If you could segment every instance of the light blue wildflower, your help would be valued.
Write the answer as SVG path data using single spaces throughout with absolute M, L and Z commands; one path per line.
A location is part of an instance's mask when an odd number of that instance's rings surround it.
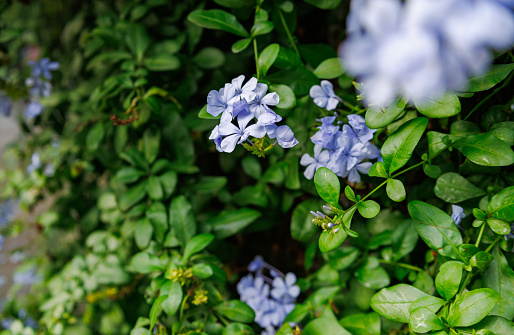
M 218 129 L 220 136 L 226 136 L 222 141 L 220 145 L 223 152 L 232 152 L 237 144 L 240 144 L 247 140 L 249 136 L 253 136 L 257 138 L 262 138 L 266 133 L 265 127 L 259 124 L 254 124 L 247 127 L 247 125 L 250 120 L 249 118 L 238 118 L 238 122 L 239 128 L 230 122 L 221 122 Z
M 231 100 L 235 93 L 234 87 L 230 84 L 225 84 L 225 87 L 220 89 L 219 91 L 215 90 L 210 91 L 207 97 L 207 112 L 213 116 L 216 117 L 221 114 L 225 114 L 227 113 L 231 115 L 232 109 L 232 104 L 229 104 L 229 100 Z
M 311 87 L 310 92 L 310 97 L 314 99 L 314 103 L 321 108 L 325 108 L 330 111 L 336 108 L 340 100 L 340 99 L 334 92 L 332 83 L 326 80 L 322 80 L 320 85 L 315 85 Z
M 219 132 L 219 125 L 216 125 L 211 134 L 209 137 L 210 140 L 213 140 L 216 146 L 216 148 L 219 152 L 223 152 L 223 150 L 221 148 L 221 143 L 223 139 L 223 137 Z
M 300 289 L 299 286 L 295 285 L 297 278 L 293 273 L 287 273 L 285 277 L 286 278 L 278 277 L 273 278 L 273 288 L 270 295 L 278 301 L 289 303 L 296 300 L 300 293 Z
M 27 107 L 25 114 L 27 118 L 33 118 L 41 114 L 43 107 L 39 102 L 31 102 Z
M 325 149 L 333 140 L 335 135 L 339 130 L 339 126 L 332 125 L 336 118 L 335 116 L 329 116 L 321 119 L 322 125 L 318 127 L 319 131 L 314 134 L 311 138 L 311 141 L 315 144 L 322 145 Z
M 31 164 L 27 166 L 26 170 L 28 174 L 30 174 L 34 171 L 40 168 L 41 166 L 40 154 L 38 152 L 34 152 L 31 157 Z
M 354 165 L 351 169 L 347 170 L 346 170 L 342 177 L 348 177 L 348 181 L 351 183 L 357 183 L 361 181 L 361 177 L 359 173 L 359 172 L 363 174 L 368 174 L 370 169 L 373 164 L 370 162 L 365 162 Z
M 266 84 L 261 83 L 257 83 L 255 90 L 254 89 L 255 94 L 255 98 L 249 102 L 250 109 L 257 118 L 262 114 L 267 112 L 269 106 L 276 106 L 279 102 L 279 98 L 278 94 L 274 92 L 266 94 L 268 87 Z
M 242 85 L 245 78 L 243 74 L 232 80 L 231 84 L 234 90 L 234 95 L 229 102 L 233 104 L 233 103 L 240 100 L 244 98 L 248 101 L 250 101 L 254 99 L 257 94 L 253 91 L 256 89 L 258 81 L 255 77 L 250 78 L 244 86 Z
M 32 76 L 38 78 L 42 75 L 45 79 L 49 80 L 53 78 L 50 71 L 54 71 L 58 69 L 59 69 L 60 66 L 58 62 L 51 62 L 49 58 L 43 58 L 38 61 L 30 61 L 29 60 L 28 65 L 32 67 Z
M 460 223 L 461 221 L 465 216 L 463 208 L 457 205 L 452 205 L 452 213 L 451 217 L 454 221 L 457 226 L 460 227 Z
M 262 271 L 262 269 L 266 267 L 267 263 L 264 260 L 262 256 L 259 255 L 254 258 L 254 259 L 248 266 L 248 270 L 252 272 L 255 272 Z
M 52 164 L 47 164 L 44 169 L 43 174 L 48 177 L 50 177 L 54 175 L 55 171 L 55 166 Z
M 284 148 L 290 148 L 294 146 L 299 143 L 290 127 L 286 125 L 281 125 L 283 126 L 278 127 L 276 131 L 276 138 L 279 145 Z
M 316 171 L 321 167 L 326 167 L 330 159 L 330 153 L 326 150 L 322 152 L 323 147 L 320 145 L 314 145 L 314 157 L 312 157 L 306 153 L 301 157 L 300 164 L 303 166 L 307 166 L 306 171 L 305 169 L 304 176 L 309 180 L 313 178 Z
M 341 136 L 338 145 L 338 149 L 332 154 L 329 162 L 326 166 L 335 173 L 340 176 L 346 176 L 350 170 L 358 163 L 362 161 L 367 155 L 367 149 L 363 143 L 355 143 L 351 137 L 347 136 Z

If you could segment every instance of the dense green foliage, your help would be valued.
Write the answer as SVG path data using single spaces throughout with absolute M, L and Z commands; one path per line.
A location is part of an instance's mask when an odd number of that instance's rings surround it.
M 310 1 L 253 0 L 177 1 L 150 0 L 86 1 L 41 0 L 0 5 L 0 89 L 14 99 L 27 102 L 28 93 L 24 83 L 30 72 L 27 62 L 33 52 L 59 62 L 61 68 L 52 75 L 53 94 L 40 100 L 45 110 L 33 120 L 17 113 L 23 134 L 4 154 L 0 171 L 1 199 L 19 199 L 20 206 L 29 213 L 44 202 L 48 207 L 32 221 L 15 220 L 2 232 L 13 236 L 23 229 L 37 229 L 36 251 L 24 266 L 36 265 L 42 280 L 32 286 L 28 295 L 15 294 L 21 285 L 15 285 L 0 318 L 17 317 L 21 308 L 39 322 L 36 334 L 252 334 L 261 332 L 252 309 L 240 300 L 235 286 L 253 257 L 259 254 L 276 267 L 296 274 L 302 294 L 278 334 L 350 334 L 514 334 L 514 302 L 513 239 L 508 239 L 514 219 L 514 131 L 512 86 L 513 54 L 499 54 L 490 73 L 472 80 L 467 92 L 449 93 L 439 101 L 401 101 L 388 109 L 362 108 L 350 76 L 346 75 L 335 50 L 344 38 L 348 4 L 339 0 Z M 240 146 L 231 154 L 219 153 L 208 137 L 218 120 L 206 112 L 206 94 L 241 74 L 256 77 L 281 97 L 276 111 L 293 130 L 299 144 L 288 150 L 278 146 L 257 156 Z M 376 162 L 360 183 L 350 183 L 325 168 L 318 169 L 313 180 L 304 178 L 299 158 L 314 147 L 309 139 L 320 124 L 315 120 L 330 114 L 314 104 L 308 90 L 322 79 L 331 79 L 344 103 L 337 119 L 346 123 L 349 114 L 362 114 L 370 128 L 378 129 L 372 141 L 381 149 L 383 162 Z M 55 165 L 55 174 L 48 176 L 40 168 L 27 175 L 26 168 L 34 151 L 40 153 L 42 163 Z M 459 228 L 450 216 L 452 203 L 462 206 L 466 215 Z M 320 211 L 325 204 L 332 210 L 316 220 L 310 211 Z M 0 334 L 31 334 L 18 323 L 19 332 L 7 330 Z

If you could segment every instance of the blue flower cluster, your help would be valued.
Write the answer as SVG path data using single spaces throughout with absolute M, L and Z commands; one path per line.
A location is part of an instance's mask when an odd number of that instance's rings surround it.
M 366 159 L 376 159 L 381 160 L 381 154 L 379 149 L 370 142 L 376 130 L 368 128 L 363 117 L 359 115 L 353 114 L 348 116 L 348 121 L 349 125 L 345 124 L 340 131 L 340 126 L 333 124 L 337 116 L 329 116 L 321 119 L 321 126 L 318 127 L 319 131 L 311 137 L 311 141 L 315 144 L 314 149 L 314 158 L 305 153 L 301 158 L 300 164 L 307 167 L 304 174 L 307 179 L 312 179 L 317 169 L 321 167 L 325 167 L 331 170 L 340 177 L 348 177 L 348 181 L 352 183 L 360 182 L 361 178 L 359 173 L 367 174 L 372 165 L 372 162 L 362 162 Z
M 30 98 L 30 102 L 25 112 L 26 117 L 30 118 L 34 118 L 42 112 L 43 108 L 39 101 L 39 97 L 46 97 L 50 95 L 52 88 L 52 84 L 48 81 L 52 79 L 51 71 L 57 70 L 59 67 L 59 62 L 52 62 L 47 58 L 43 58 L 38 62 L 29 60 L 28 65 L 32 67 L 31 76 L 25 80 L 26 87 L 29 87 Z
M 240 296 L 240 300 L 244 302 L 255 311 L 255 322 L 263 328 L 262 335 L 274 335 L 276 330 L 281 326 L 285 318 L 295 308 L 295 301 L 300 293 L 300 288 L 295 284 L 297 279 L 293 273 L 288 273 L 284 276 L 281 272 L 272 266 L 265 262 L 261 256 L 256 256 L 254 260 L 248 265 L 248 270 L 253 273 L 243 277 L 237 285 L 237 289 Z M 267 268 L 272 278 L 264 275 L 263 273 Z
M 410 0 L 403 2 L 399 0 L 352 0 L 350 13 L 347 19 L 347 39 L 340 48 L 340 54 L 349 73 L 358 77 L 362 84 L 362 92 L 367 103 L 382 106 L 388 105 L 399 94 L 411 99 L 430 97 L 436 98 L 449 90 L 465 90 L 468 77 L 483 74 L 487 69 L 493 57 L 491 49 L 501 50 L 511 47 L 514 42 L 514 0 Z
M 12 102 L 11 98 L 0 91 L 0 115 L 9 116 L 11 115 Z
M 219 152 L 232 152 L 237 144 L 242 144 L 246 141 L 253 146 L 248 137 L 262 138 L 267 134 L 270 139 L 276 139 L 274 144 L 278 144 L 284 148 L 290 148 L 299 143 L 288 125 L 276 126 L 283 118 L 268 107 L 279 104 L 279 97 L 277 93 L 266 93 L 268 88 L 266 84 L 260 83 L 253 77 L 243 86 L 245 76 L 241 75 L 233 80 L 218 91 L 213 89 L 207 96 L 207 112 L 215 117 L 221 115 L 220 124 L 215 127 L 209 138 L 214 141 Z M 248 127 L 248 123 L 252 121 L 256 122 Z M 237 127 L 233 122 L 237 117 Z

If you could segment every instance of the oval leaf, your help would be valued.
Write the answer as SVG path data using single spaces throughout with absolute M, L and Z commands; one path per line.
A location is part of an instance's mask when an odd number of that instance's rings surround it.
M 457 173 L 450 172 L 442 175 L 437 179 L 436 184 L 434 191 L 435 195 L 441 199 L 447 202 L 455 204 L 466 200 L 485 195 L 486 193 L 482 190 L 474 185 L 466 179 Z

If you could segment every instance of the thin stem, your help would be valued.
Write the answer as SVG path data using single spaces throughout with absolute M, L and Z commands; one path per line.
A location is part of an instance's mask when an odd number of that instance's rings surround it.
M 486 223 L 484 222 L 481 227 L 480 229 L 478 238 L 475 244 L 475 245 L 478 249 L 478 247 L 481 241 L 485 227 Z
M 468 273 L 464 281 L 462 286 L 457 294 L 457 296 L 460 296 L 466 288 L 466 287 L 470 282 L 473 275 L 472 272 L 468 272 Z
M 279 9 L 278 8 L 278 12 L 283 26 L 285 31 L 288 36 L 290 42 L 296 54 L 301 58 L 300 52 L 299 51 L 289 30 L 286 22 L 281 10 Z
M 395 266 L 401 267 L 412 270 L 420 272 L 424 272 L 424 270 L 418 267 L 403 263 L 400 263 L 383 260 L 378 260 L 381 262 L 379 263 L 387 264 Z
M 254 52 L 256 68 L 257 79 L 260 79 L 260 71 L 258 61 L 258 51 L 256 38 L 254 36 L 253 41 Z
M 370 196 L 379 189 L 387 183 L 387 179 L 378 186 L 374 189 L 367 195 L 360 200 L 360 202 L 362 202 Z
M 490 94 L 476 105 L 468 114 L 464 119 L 464 120 L 468 119 L 468 117 L 472 115 L 473 111 L 474 112 L 481 106 L 491 98 L 508 84 L 512 78 L 513 74 L 511 73 L 508 77 L 503 83 L 503 84 L 496 89 Z
M 492 248 L 494 248 L 497 243 L 501 241 L 502 237 L 503 236 L 498 236 L 495 240 L 485 251 L 485 252 L 489 252 Z M 485 226 L 485 223 L 484 224 Z
M 419 166 L 423 164 L 425 162 L 423 161 L 420 162 L 406 169 L 391 176 L 391 178 L 394 178 L 402 174 Z

